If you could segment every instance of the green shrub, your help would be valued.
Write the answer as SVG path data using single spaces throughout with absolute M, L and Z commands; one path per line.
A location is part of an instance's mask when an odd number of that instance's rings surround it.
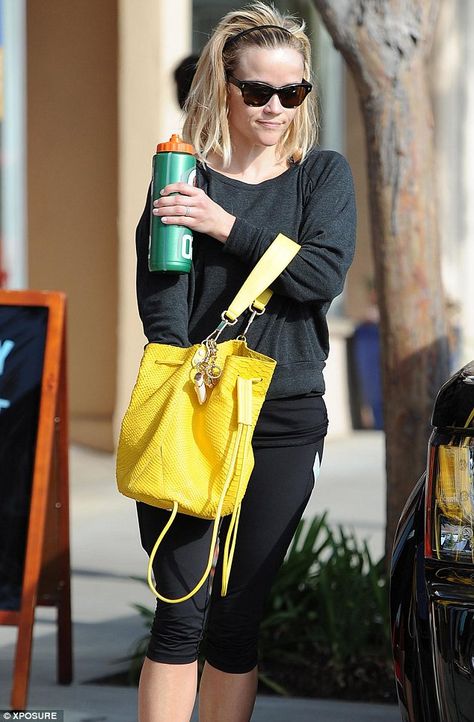
M 367 686 L 363 680 L 373 679 L 373 684 L 391 687 L 391 664 L 388 586 L 383 559 L 374 563 L 365 542 L 360 543 L 353 534 L 349 534 L 340 527 L 334 532 L 328 525 L 324 515 L 309 522 L 301 521 L 291 546 L 273 587 L 265 612 L 260 634 L 260 657 L 263 681 L 270 687 L 281 692 L 295 693 L 295 685 L 300 685 L 296 692 L 325 696 L 325 690 L 329 690 L 329 694 L 351 687 L 356 694 L 357 681 L 354 675 L 362 680 L 359 687 Z M 382 699 L 390 695 L 390 690 L 377 696 Z M 371 697 L 370 691 L 360 689 L 362 695 Z

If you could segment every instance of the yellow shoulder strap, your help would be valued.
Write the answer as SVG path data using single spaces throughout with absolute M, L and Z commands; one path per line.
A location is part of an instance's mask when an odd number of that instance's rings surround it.
M 259 310 L 263 309 L 273 293 L 268 287 L 281 273 L 300 250 L 300 245 L 280 233 L 275 239 L 259 260 L 224 314 L 228 320 L 233 321 L 252 304 Z
M 258 311 L 264 311 L 266 306 L 270 299 L 273 294 L 272 289 L 268 288 L 262 293 L 254 300 L 252 304 L 254 308 Z

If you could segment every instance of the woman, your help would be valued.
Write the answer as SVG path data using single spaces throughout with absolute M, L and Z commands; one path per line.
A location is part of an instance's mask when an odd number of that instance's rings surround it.
M 152 211 L 166 224 L 187 225 L 194 233 L 193 272 L 182 275 L 149 273 L 147 266 L 149 207 L 148 203 L 137 230 L 137 288 L 140 313 L 148 340 L 187 347 L 205 338 L 256 262 L 280 231 L 300 244 L 301 250 L 272 286 L 274 294 L 263 316 L 256 319 L 247 334 L 248 346 L 276 359 L 278 364 L 252 439 L 256 464 L 243 502 L 228 595 L 220 597 L 220 561 L 210 596 L 205 586 L 188 602 L 171 605 L 159 601 L 139 687 L 139 722 L 187 722 L 191 716 L 196 692 L 198 647 L 204 637 L 206 661 L 200 684 L 200 722 L 247 722 L 251 717 L 257 689 L 257 638 L 264 602 L 315 484 L 313 469 L 319 467 L 327 425 L 322 372 L 328 352 L 327 311 L 332 299 L 340 293 L 354 251 L 355 213 L 352 177 L 346 160 L 335 152 L 314 150 L 316 123 L 311 87 L 310 44 L 301 24 L 260 1 L 226 15 L 217 27 L 201 55 L 189 97 L 183 135 L 195 147 L 198 160 L 197 187 L 179 183 L 164 188 Z M 200 578 L 208 556 L 211 522 L 180 515 L 157 557 L 153 568 L 163 594 L 176 597 L 187 593 Z M 142 544 L 149 553 L 169 513 L 138 502 L 138 513 Z M 239 335 L 245 320 L 221 335 L 221 341 Z M 226 532 L 226 517 L 220 533 Z

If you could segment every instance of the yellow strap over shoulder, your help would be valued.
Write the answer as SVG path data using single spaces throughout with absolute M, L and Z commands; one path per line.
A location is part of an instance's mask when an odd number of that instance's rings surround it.
M 258 311 L 264 311 L 267 304 L 273 294 L 272 290 L 268 287 L 264 292 L 259 295 L 253 302 L 252 306 Z
M 262 310 L 273 293 L 268 287 L 282 272 L 301 248 L 299 244 L 280 233 L 257 263 L 224 314 L 230 321 L 234 321 L 253 303 L 258 310 Z

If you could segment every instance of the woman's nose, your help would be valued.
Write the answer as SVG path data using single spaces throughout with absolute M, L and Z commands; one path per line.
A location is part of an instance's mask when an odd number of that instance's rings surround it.
M 277 93 L 275 93 L 270 99 L 265 106 L 264 110 L 268 112 L 276 113 L 280 112 L 283 108 Z

